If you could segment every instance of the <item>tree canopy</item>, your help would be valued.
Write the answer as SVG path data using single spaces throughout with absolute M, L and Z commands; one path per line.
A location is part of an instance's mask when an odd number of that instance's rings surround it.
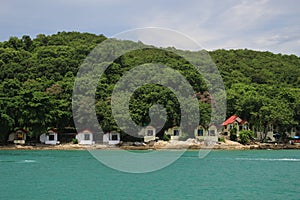
M 106 36 L 87 33 L 69 32 L 60 32 L 56 34 L 48 36 L 40 34 L 33 39 L 26 35 L 20 38 L 12 37 L 8 40 L 0 43 L 0 128 L 0 142 L 5 142 L 10 132 L 17 128 L 26 128 L 36 138 L 50 127 L 54 127 L 62 130 L 66 127 L 74 127 L 72 108 L 72 95 L 75 78 L 79 67 L 90 52 L 100 43 L 106 40 Z M 217 50 L 208 52 L 218 69 L 223 79 L 227 95 L 227 116 L 234 114 L 248 120 L 251 126 L 257 130 L 263 131 L 270 123 L 280 131 L 285 131 L 296 125 L 299 129 L 300 113 L 300 58 L 294 55 L 274 54 L 270 52 L 262 52 L 245 49 L 237 50 Z M 194 69 L 192 65 L 183 58 L 166 49 L 150 48 L 151 47 L 129 52 L 116 59 L 107 69 L 104 74 L 99 80 L 96 95 L 96 112 L 98 120 L 105 131 L 120 131 L 112 116 L 111 105 L 111 94 L 115 85 L 124 74 L 135 66 L 150 62 L 162 63 L 178 71 L 189 81 L 195 92 L 195 97 L 199 101 L 200 119 L 199 124 L 205 126 L 209 125 L 214 98 L 209 93 L 205 78 Z M 161 104 L 167 112 L 167 120 L 163 130 L 173 126 L 179 125 L 181 116 L 179 103 L 174 96 L 174 93 L 167 88 L 152 84 L 138 88 L 131 97 L 130 104 L 131 117 L 136 124 L 144 126 L 150 123 L 149 109 L 155 104 Z M 191 59 L 204 52 L 192 52 Z M 199 66 L 207 64 L 205 59 Z M 182 54 L 188 54 L 188 51 L 181 51 Z

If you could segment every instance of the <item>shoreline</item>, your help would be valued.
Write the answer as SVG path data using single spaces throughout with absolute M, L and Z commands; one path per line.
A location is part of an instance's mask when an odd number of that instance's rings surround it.
M 189 141 L 181 142 L 183 141 L 168 142 L 160 141 L 152 143 L 139 146 L 127 145 L 118 146 L 101 144 L 89 145 L 84 145 L 67 143 L 65 144 L 53 145 L 37 144 L 33 146 L 31 145 L 18 145 L 12 144 L 8 145 L 0 146 L 0 151 L 3 150 L 198 150 L 202 149 L 219 150 L 281 150 L 288 149 L 295 150 L 300 149 L 300 144 L 278 144 L 260 143 L 247 145 L 243 145 L 237 142 L 229 141 L 228 140 L 224 142 L 219 142 L 213 145 L 209 146 L 202 143 L 197 143 L 194 141 L 187 142 Z

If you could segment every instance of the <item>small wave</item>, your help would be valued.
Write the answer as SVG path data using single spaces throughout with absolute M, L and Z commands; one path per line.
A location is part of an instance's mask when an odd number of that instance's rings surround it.
M 240 160 L 253 161 L 289 161 L 296 162 L 300 162 L 300 159 L 296 158 L 236 158 L 236 160 Z
M 22 160 L 17 163 L 33 163 L 37 161 L 34 160 Z
M 0 162 L 9 163 L 34 163 L 37 161 L 35 160 L 22 160 L 18 161 L 14 160 L 0 160 Z

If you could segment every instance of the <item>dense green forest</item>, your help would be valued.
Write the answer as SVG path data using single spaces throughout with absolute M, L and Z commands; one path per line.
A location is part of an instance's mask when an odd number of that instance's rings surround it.
M 90 52 L 100 43 L 106 40 L 105 36 L 86 33 L 70 32 L 60 32 L 50 36 L 41 34 L 33 39 L 26 35 L 21 38 L 13 37 L 6 41 L 0 43 L 0 128 L 0 142 L 4 144 L 10 132 L 17 128 L 25 128 L 30 131 L 32 136 L 36 138 L 50 127 L 55 127 L 61 132 L 75 130 L 72 111 L 72 95 L 74 83 L 79 67 Z M 280 132 L 284 132 L 293 127 L 299 127 L 300 117 L 300 58 L 294 55 L 284 55 L 243 49 L 245 50 L 219 50 L 208 52 L 218 68 L 223 79 L 227 95 L 227 116 L 234 114 L 248 120 L 252 128 L 263 132 L 270 123 Z M 104 131 L 120 131 L 113 118 L 111 112 L 110 97 L 115 85 L 125 72 L 138 65 L 149 62 L 157 62 L 166 64 L 182 73 L 191 84 L 198 100 L 201 114 L 199 124 L 209 126 L 213 97 L 209 93 L 204 78 L 195 70 L 191 64 L 181 57 L 165 49 L 146 48 L 125 54 L 115 60 L 107 69 L 99 81 L 96 96 L 96 109 L 97 117 Z M 137 124 L 144 126 L 150 123 L 149 108 L 154 104 L 163 105 L 167 112 L 167 120 L 163 130 L 179 124 L 180 118 L 179 103 L 172 92 L 167 88 L 155 85 L 146 85 L 136 90 L 131 98 L 130 105 L 131 116 Z M 195 52 L 196 56 L 202 52 Z

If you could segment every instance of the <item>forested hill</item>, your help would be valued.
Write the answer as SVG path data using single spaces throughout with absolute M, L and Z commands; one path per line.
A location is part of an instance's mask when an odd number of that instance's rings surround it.
M 28 35 L 21 38 L 11 37 L 8 41 L 0 42 L 0 132 L 1 141 L 5 141 L 9 132 L 21 127 L 28 129 L 36 137 L 50 127 L 54 127 L 62 131 L 67 127 L 74 127 L 72 115 L 72 93 L 75 77 L 80 65 L 93 48 L 106 39 L 105 36 L 86 33 L 68 32 L 60 32 L 50 36 L 41 34 L 32 40 Z M 264 130 L 268 124 L 274 124 L 278 129 L 285 130 L 298 125 L 300 118 L 300 58 L 294 55 L 285 55 L 247 50 L 216 50 L 209 53 L 221 73 L 227 91 L 227 115 L 237 114 L 246 119 L 258 130 Z M 201 112 L 201 119 L 199 123 L 207 127 L 210 117 L 210 96 L 201 75 L 197 74 L 187 62 L 161 49 L 157 50 L 146 49 L 142 52 L 134 52 L 116 60 L 106 72 L 106 78 L 100 79 L 97 94 L 96 110 L 98 118 L 105 131 L 119 130 L 111 116 L 111 109 L 107 100 L 115 84 L 125 71 L 134 65 L 141 64 L 143 60 L 160 62 L 165 61 L 181 72 L 193 84 L 193 88 L 198 92 L 199 105 Z M 170 91 L 158 86 L 146 86 L 135 93 L 132 99 L 131 112 L 136 123 L 143 125 L 149 123 L 148 109 L 155 101 L 161 104 L 168 110 L 168 117 L 165 129 L 172 126 L 178 125 L 179 116 L 178 103 Z

